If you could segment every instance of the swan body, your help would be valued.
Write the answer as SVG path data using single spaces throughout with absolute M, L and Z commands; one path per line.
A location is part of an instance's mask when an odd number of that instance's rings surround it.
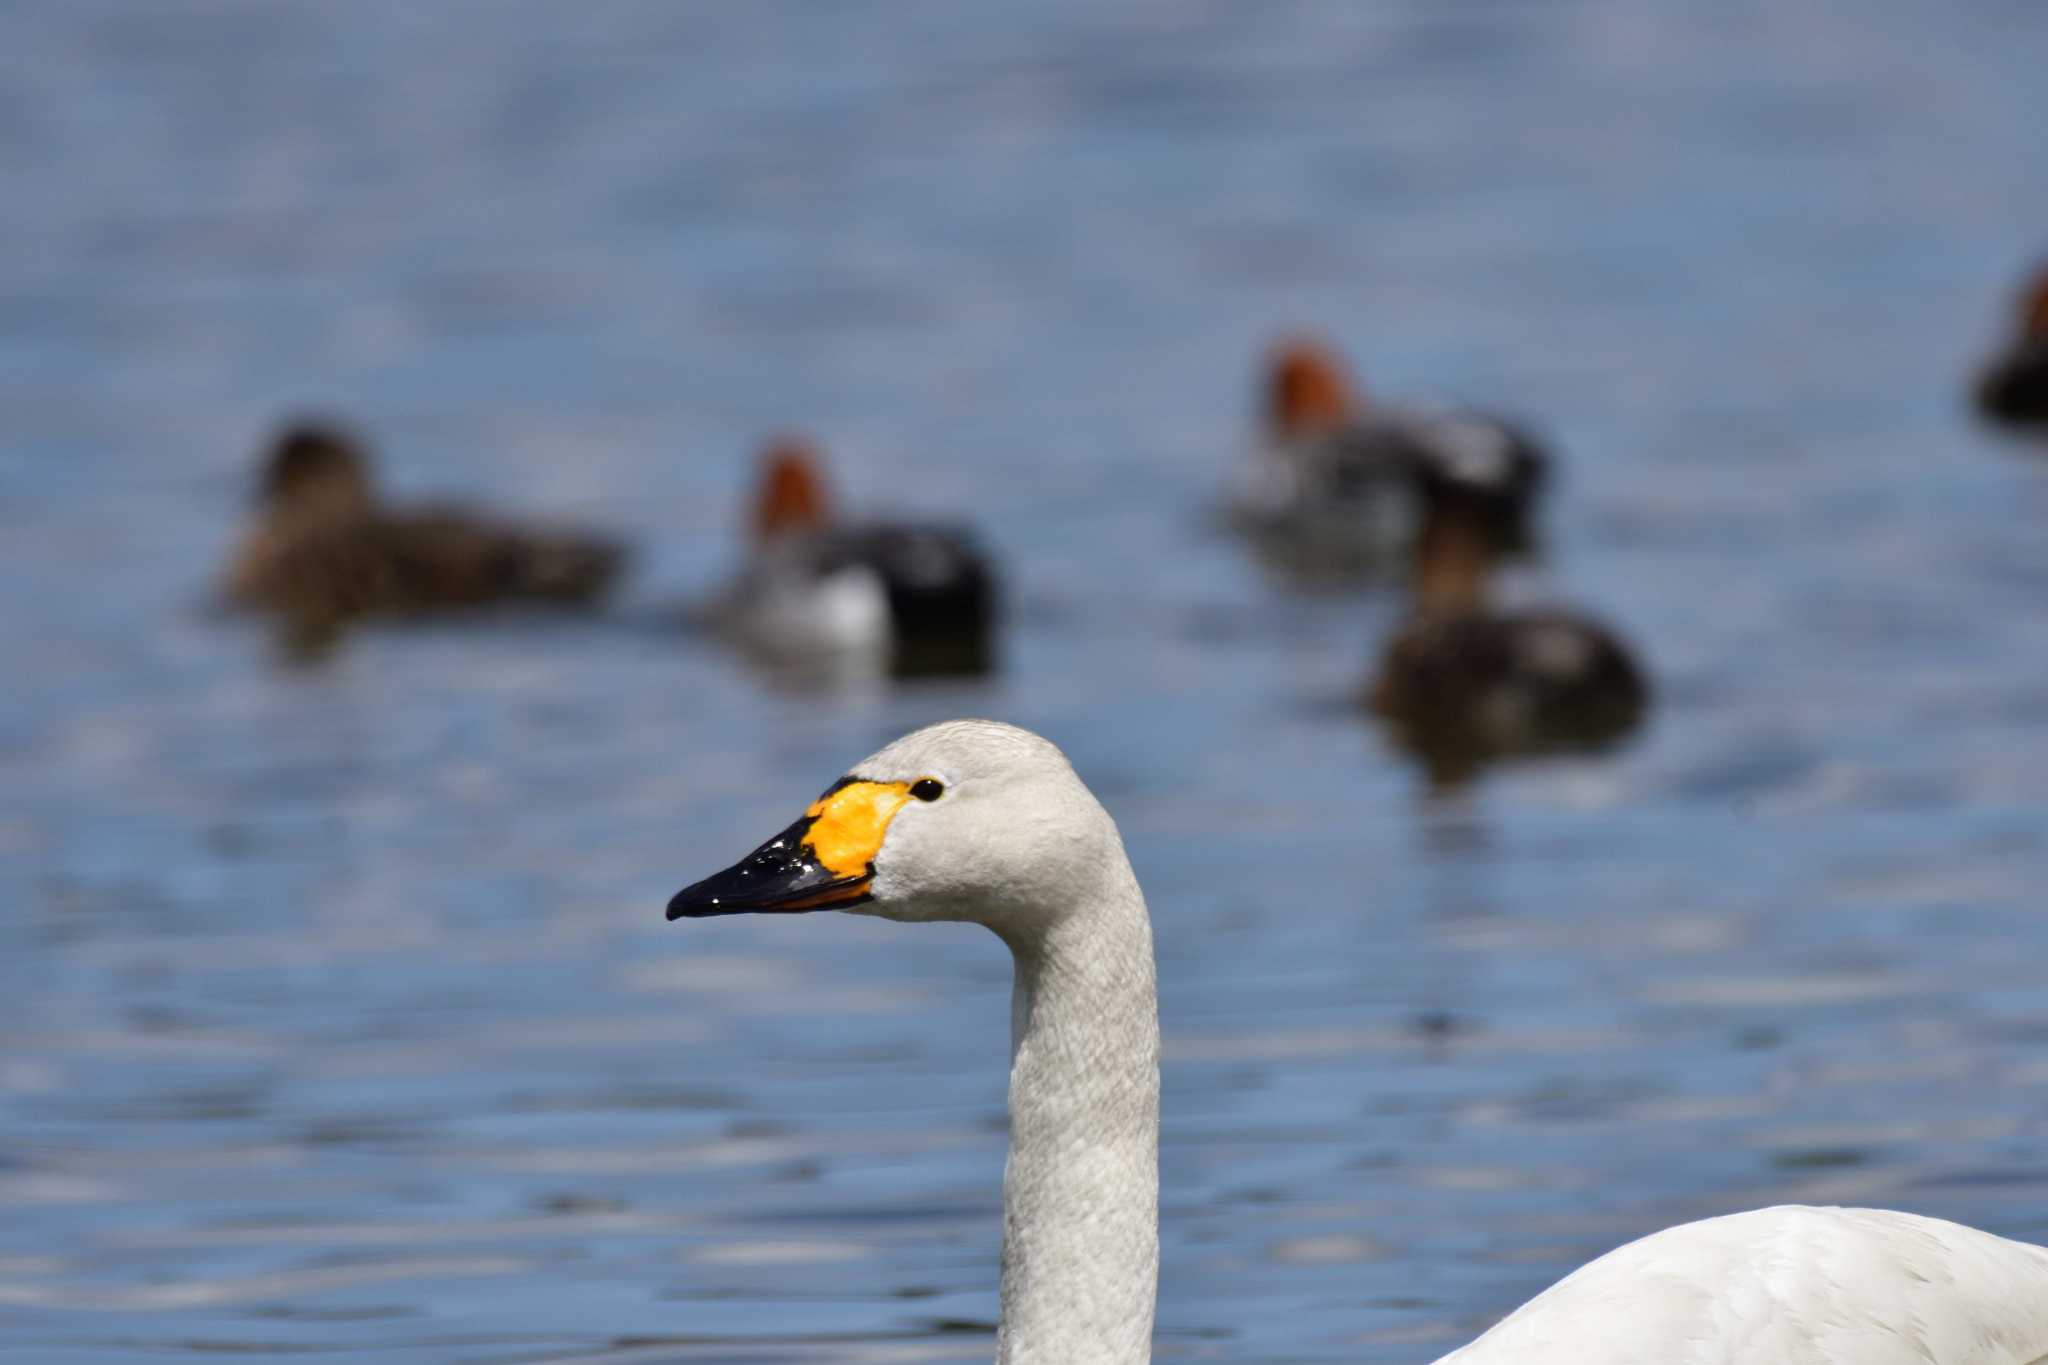
M 1805 1365 L 2034 1365 L 2048 1358 L 2048 1251 L 1945 1221 L 1890 1211 L 1785 1206 L 1708 1219 L 1657 1232 L 1607 1254 L 1574 1272 L 1438 1365 Z
M 1005 1170 L 998 1365 L 1141 1365 L 1149 1359 L 1157 1275 L 1158 1026 L 1152 941 L 1145 903 L 1113 822 L 1054 745 L 1021 729 L 988 721 L 954 721 L 914 732 L 852 767 L 787 828 L 735 865 L 675 894 L 668 918 L 842 910 L 900 920 L 984 923 L 1008 944 L 1014 959 L 1009 1155 Z M 1686 1224 L 1621 1247 L 1567 1277 L 1440 1365 L 2041 1365 L 2048 1360 L 2048 1252 L 1933 1219 L 1864 1210 L 1779 1208 Z
M 747 654 L 774 669 L 827 677 L 916 676 L 983 673 L 991 664 L 996 610 L 996 575 L 975 536 L 964 527 L 922 522 L 839 522 L 834 519 L 816 455 L 806 441 L 782 437 L 766 450 L 754 517 L 754 543 L 750 555 L 713 609 L 714 620 Z

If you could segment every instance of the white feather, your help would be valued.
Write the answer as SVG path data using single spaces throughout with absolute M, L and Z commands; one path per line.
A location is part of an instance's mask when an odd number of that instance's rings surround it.
M 1944 1221 L 1889 1211 L 1784 1206 L 1701 1221 L 1654 1233 L 1585 1265 L 1439 1365 L 1745 1365 L 2032 1365 L 2048 1356 L 2048 1251 Z
M 724 629 L 747 650 L 773 665 L 815 667 L 850 673 L 878 672 L 885 668 L 893 645 L 893 624 L 885 587 L 877 573 L 862 565 L 849 565 L 826 571 L 820 569 L 806 544 L 798 540 L 786 547 L 772 546 L 758 554 L 718 607 L 718 617 Z

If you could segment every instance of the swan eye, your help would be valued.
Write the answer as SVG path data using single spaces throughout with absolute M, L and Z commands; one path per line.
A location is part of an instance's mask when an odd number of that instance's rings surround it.
M 911 785 L 909 791 L 911 796 L 923 802 L 932 802 L 938 800 L 945 790 L 943 783 L 935 779 L 927 777 L 920 779 Z

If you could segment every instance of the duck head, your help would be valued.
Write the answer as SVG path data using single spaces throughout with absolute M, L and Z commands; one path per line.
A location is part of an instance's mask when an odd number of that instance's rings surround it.
M 2044 265 L 2036 273 L 2021 295 L 2019 318 L 2021 338 L 2031 342 L 2048 342 L 2048 265 Z
M 860 762 L 808 806 L 797 820 L 735 865 L 678 892 L 666 907 L 669 920 L 749 913 L 803 913 L 838 909 L 904 921 L 972 921 L 986 924 L 1013 942 L 1043 933 L 1052 921 L 1087 909 L 1091 881 L 1124 862 L 1114 824 L 1056 747 L 1028 731 L 993 721 L 963 719 L 917 730 Z
M 1463 615 L 1484 609 L 1492 576 L 1503 553 L 1500 507 L 1495 496 L 1452 477 L 1429 475 L 1422 478 L 1423 517 L 1415 544 L 1412 588 L 1416 610 L 1423 615 Z
M 256 500 L 259 507 L 273 516 L 322 517 L 361 515 L 369 510 L 373 496 L 369 462 L 358 440 L 342 427 L 322 422 L 299 422 L 283 430 L 272 444 L 260 478 Z
M 1266 418 L 1270 434 L 1285 439 L 1304 439 L 1337 430 L 1356 415 L 1362 404 L 1346 376 L 1344 363 L 1334 348 L 1315 338 L 1300 336 L 1283 339 L 1270 350 L 1267 367 Z
M 772 439 L 762 450 L 753 526 L 757 540 L 767 542 L 789 534 L 819 530 L 832 520 L 831 500 L 815 445 L 801 436 L 785 435 Z

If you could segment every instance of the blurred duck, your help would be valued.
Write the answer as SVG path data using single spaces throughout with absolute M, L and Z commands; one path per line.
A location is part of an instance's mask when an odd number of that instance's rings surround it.
M 1994 420 L 2017 425 L 2048 426 L 2048 265 L 2036 274 L 2020 298 L 2017 333 L 2006 350 L 1991 363 L 1978 383 L 1978 404 L 1985 415 Z
M 1425 521 L 1416 546 L 1412 614 L 1389 643 L 1366 701 L 1442 787 L 1464 781 L 1488 761 L 1550 753 L 1599 750 L 1619 741 L 1636 728 L 1647 705 L 1650 686 L 1622 641 L 1598 624 L 1557 607 L 1498 612 L 1488 602 L 1489 581 L 1499 554 L 1493 490 L 1435 475 L 1423 481 Z
M 595 602 L 614 582 L 625 556 L 617 544 L 595 536 L 495 521 L 454 507 L 388 509 L 377 502 L 368 457 L 354 437 L 340 427 L 302 422 L 281 433 L 269 452 L 255 499 L 257 517 L 235 552 L 225 578 L 224 596 L 229 605 L 275 613 L 285 624 L 292 643 L 308 646 L 323 643 L 350 621 L 372 615 L 416 616 L 518 601 L 581 607 Z
M 887 674 L 902 677 L 973 675 L 988 672 L 993 663 L 997 589 L 995 573 L 972 531 L 960 526 L 890 521 L 839 522 L 815 449 L 806 439 L 786 435 L 770 442 L 761 457 L 750 558 L 714 610 L 715 623 L 759 661 L 780 671 L 825 678 Z
M 1483 414 L 1382 408 L 1366 404 L 1333 347 L 1312 338 L 1294 337 L 1275 345 L 1268 358 L 1262 447 L 1229 496 L 1229 518 L 1275 566 L 1309 577 L 1345 577 L 1398 561 L 1412 547 L 1420 519 L 1420 482 L 1428 476 L 1448 477 L 1488 491 L 1487 514 L 1505 550 L 1529 548 L 1534 504 L 1545 478 L 1549 458 L 1525 431 Z

